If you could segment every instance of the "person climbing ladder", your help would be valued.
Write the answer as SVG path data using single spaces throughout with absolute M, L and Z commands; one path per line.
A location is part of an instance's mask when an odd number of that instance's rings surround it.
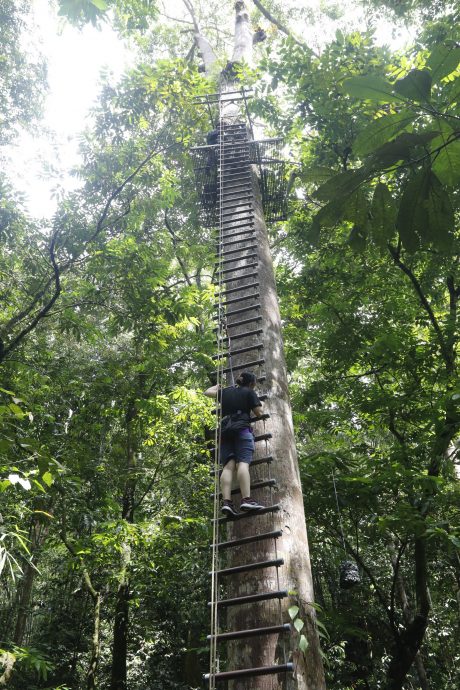
M 262 416 L 262 403 L 255 392 L 256 377 L 253 373 L 246 371 L 240 374 L 236 381 L 236 386 L 221 388 L 217 385 L 208 388 L 204 394 L 208 397 L 217 398 L 221 404 L 220 447 L 220 461 L 222 468 L 220 483 L 223 500 L 221 511 L 229 518 L 239 515 L 231 498 L 231 489 L 234 471 L 237 470 L 237 476 L 242 498 L 240 509 L 244 511 L 260 510 L 264 507 L 250 496 L 250 477 L 249 466 L 253 459 L 255 444 L 250 422 L 251 411 L 256 417 Z

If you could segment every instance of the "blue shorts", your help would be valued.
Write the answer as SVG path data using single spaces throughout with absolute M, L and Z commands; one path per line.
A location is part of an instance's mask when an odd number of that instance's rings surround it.
M 220 465 L 225 466 L 230 459 L 234 459 L 238 462 L 242 462 L 250 464 L 253 458 L 255 447 L 254 437 L 250 430 L 243 430 L 234 434 L 221 437 L 220 442 Z

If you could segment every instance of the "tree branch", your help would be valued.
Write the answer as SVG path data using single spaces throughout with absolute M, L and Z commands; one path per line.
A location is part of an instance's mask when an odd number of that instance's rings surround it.
M 269 21 L 274 25 L 283 33 L 287 36 L 291 38 L 295 43 L 301 47 L 306 49 L 311 50 L 307 45 L 296 38 L 289 29 L 271 14 L 263 5 L 259 0 L 253 0 L 254 3 L 259 10 L 263 15 Z
M 33 298 L 30 305 L 15 317 L 16 322 L 24 319 L 45 295 L 50 286 L 54 283 L 54 287 L 52 295 L 44 305 L 31 320 L 6 347 L 0 348 L 0 364 L 37 325 L 49 312 L 59 297 L 62 291 L 61 278 L 63 273 L 86 258 L 80 259 L 76 257 L 59 265 L 56 258 L 56 245 L 59 232 L 58 228 L 53 231 L 48 251 L 53 272 L 44 286 Z M 85 250 L 109 224 L 105 224 L 110 208 L 113 202 L 140 171 L 154 156 L 177 146 L 176 142 L 167 148 L 153 149 L 110 195 L 104 206 L 93 233 L 83 244 Z M 121 219 L 130 212 L 129 202 L 127 206 L 114 222 Z M 8 323 L 13 323 L 12 318 Z
M 185 6 L 190 14 L 194 28 L 194 39 L 204 63 L 205 69 L 205 73 L 209 75 L 213 66 L 217 59 L 213 49 L 207 38 L 202 34 L 191 0 L 183 0 Z
M 168 231 L 171 237 L 172 242 L 176 258 L 180 266 L 186 281 L 189 286 L 192 286 L 192 282 L 188 273 L 184 262 L 178 253 L 178 244 L 177 237 L 173 229 L 169 219 L 167 209 L 165 209 L 164 214 L 165 224 Z
M 401 260 L 399 251 L 388 242 L 388 248 L 395 264 L 408 276 L 421 303 L 429 318 L 437 337 L 448 374 L 453 372 L 453 362 L 442 331 L 431 306 L 423 291 L 419 281 L 410 268 Z

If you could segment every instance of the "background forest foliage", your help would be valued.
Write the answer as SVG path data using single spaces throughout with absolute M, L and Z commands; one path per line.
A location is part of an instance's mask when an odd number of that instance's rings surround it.
M 117 84 L 105 77 L 90 128 L 82 135 L 78 190 L 66 195 L 51 221 L 30 218 L 6 171 L 0 175 L 1 374 L 0 426 L 0 684 L 13 690 L 113 688 L 126 663 L 130 690 L 198 689 L 206 663 L 208 563 L 211 513 L 209 460 L 203 448 L 204 427 L 212 424 L 211 409 L 201 393 L 212 365 L 212 237 L 198 222 L 188 146 L 202 143 L 210 126 L 206 114 L 193 105 L 193 97 L 215 89 L 203 76 L 189 23 L 171 21 L 154 0 L 60 0 L 55 10 L 76 26 L 109 22 L 137 50 L 137 63 Z M 243 72 L 256 94 L 251 107 L 270 135 L 283 135 L 299 165 L 289 222 L 271 228 L 296 426 L 324 658 L 329 690 L 396 688 L 446 690 L 460 686 L 460 536 L 457 443 L 460 425 L 460 385 L 457 374 L 459 274 L 460 86 L 457 3 L 408 1 L 362 2 L 368 28 L 354 26 L 346 8 L 324 5 L 316 12 L 267 0 L 262 5 L 278 26 L 250 2 L 254 28 L 264 27 L 268 39 L 257 48 L 257 66 Z M 22 128 L 37 128 L 46 88 L 46 66 L 15 39 L 24 29 L 30 3 L 0 1 L 0 144 L 8 144 Z M 234 7 L 208 2 L 194 8 L 224 63 Z M 394 22 L 412 22 L 417 34 L 412 46 L 400 53 L 377 45 L 371 26 L 384 15 Z M 338 588 L 338 568 L 346 553 L 359 564 L 363 583 L 348 593 Z M 335 21 L 336 36 L 319 47 L 302 43 L 303 26 L 319 26 Z M 123 612 L 129 617 L 129 630 L 119 630 Z

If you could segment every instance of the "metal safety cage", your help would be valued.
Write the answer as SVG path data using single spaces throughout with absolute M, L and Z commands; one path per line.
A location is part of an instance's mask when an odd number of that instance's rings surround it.
M 282 158 L 283 138 L 273 138 L 256 141 L 248 141 L 249 155 L 249 163 L 257 166 L 257 170 L 262 198 L 265 220 L 269 223 L 286 220 L 288 213 L 288 178 L 287 171 L 291 164 Z M 213 227 L 217 225 L 218 217 L 218 196 L 217 181 L 218 177 L 217 160 L 218 145 L 205 145 L 190 149 L 194 170 L 196 188 L 200 203 L 200 220 L 205 227 Z

